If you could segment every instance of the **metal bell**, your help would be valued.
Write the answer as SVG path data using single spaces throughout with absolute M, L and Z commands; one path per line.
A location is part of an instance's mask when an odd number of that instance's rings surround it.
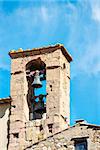
M 41 88 L 42 86 L 42 84 L 40 80 L 39 72 L 38 69 L 35 73 L 34 80 L 32 84 L 33 87 L 36 88 Z

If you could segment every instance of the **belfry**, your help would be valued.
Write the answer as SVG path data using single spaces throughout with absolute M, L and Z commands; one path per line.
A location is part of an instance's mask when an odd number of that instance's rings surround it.
M 11 105 L 15 107 L 11 107 L 10 124 L 10 134 L 9 147 L 12 147 L 14 140 L 19 142 L 18 147 L 24 147 L 26 143 L 32 143 L 36 142 L 41 139 L 45 138 L 51 135 L 69 127 L 70 123 L 70 63 L 72 60 L 72 58 L 63 46 L 58 44 L 58 45 L 23 51 L 21 48 L 17 51 L 10 51 L 9 54 L 11 58 L 11 96 L 12 100 Z M 46 90 L 43 95 L 43 85 Z M 32 131 L 30 136 L 30 130 Z M 18 149 L 17 146 L 16 144 L 16 149 Z M 35 92 L 38 90 L 40 92 Z
M 17 51 L 13 50 L 8 53 L 11 59 L 11 86 L 10 84 L 11 90 L 10 97 L 0 99 L 0 150 L 100 150 L 100 126 L 90 124 L 83 120 L 84 119 L 77 120 L 75 125 L 70 126 L 70 63 L 72 60 L 71 56 L 64 47 L 63 45 L 57 43 L 57 45 L 39 48 L 30 49 L 24 50 L 20 48 Z

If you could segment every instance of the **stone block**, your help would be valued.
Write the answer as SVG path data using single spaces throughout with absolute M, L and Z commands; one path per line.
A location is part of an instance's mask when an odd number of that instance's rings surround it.
M 12 64 L 11 71 L 12 69 L 11 86 L 11 95 L 13 100 L 12 104 L 16 106 L 16 108 L 11 108 L 11 112 L 10 123 L 11 121 L 10 128 L 10 133 L 16 132 L 20 132 L 20 136 L 19 139 L 22 140 L 21 144 L 24 145 L 25 143 L 24 139 L 21 138 L 26 136 L 26 141 L 31 144 L 37 142 L 37 141 L 47 137 L 49 135 L 50 135 L 48 131 L 48 124 L 53 124 L 53 133 L 51 133 L 51 135 L 60 130 L 64 129 L 66 128 L 60 128 L 60 126 L 59 122 L 61 121 L 61 124 L 64 124 L 63 121 L 60 120 L 58 116 L 55 116 L 55 112 L 59 115 L 64 114 L 71 115 L 67 112 L 69 105 L 64 101 L 68 101 L 69 104 L 69 91 L 66 95 L 66 91 L 69 90 L 69 81 L 66 77 L 66 73 L 70 76 L 69 71 L 70 73 L 70 65 L 68 61 L 66 56 L 62 53 L 62 49 L 61 46 L 55 47 L 56 46 L 45 49 L 35 49 L 31 51 L 16 53 L 14 59 L 12 59 Z M 27 101 L 28 83 L 26 77 L 26 64 L 33 60 L 38 58 L 39 56 L 46 65 L 46 73 L 47 89 L 48 95 L 46 99 L 46 115 L 43 119 L 39 120 L 31 121 L 28 122 L 29 112 Z M 15 122 L 19 120 L 26 122 L 26 124 L 18 123 Z M 55 148 L 54 144 L 53 147 L 46 147 L 47 150 L 54 149 L 56 149 Z M 40 128 L 41 124 L 43 127 L 43 133 L 40 132 Z M 65 63 L 66 65 L 66 69 L 63 69 L 63 64 Z M 36 148 L 37 149 L 42 150 L 41 146 Z M 54 123 L 58 124 L 55 127 Z M 64 105 L 68 105 L 65 108 Z M 51 90 L 51 86 L 52 84 L 52 88 Z M 20 146 L 19 146 L 18 150 L 19 150 Z M 64 102 L 65 102 L 63 105 L 62 104 Z M 63 110 L 62 107 L 62 105 L 63 106 Z
M 26 140 L 28 141 L 32 141 L 33 133 L 32 127 L 31 129 L 30 127 L 26 129 Z
M 35 120 L 35 126 L 38 127 L 40 126 L 42 121 L 39 119 L 40 120 Z

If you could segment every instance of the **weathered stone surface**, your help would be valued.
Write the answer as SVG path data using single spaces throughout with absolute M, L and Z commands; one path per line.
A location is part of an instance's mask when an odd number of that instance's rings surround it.
M 10 111 L 9 113 L 10 105 L 9 103 L 4 103 L 2 104 L 1 102 L 0 107 L 0 150 L 6 150 L 8 141 L 7 137 L 8 133 L 8 125 L 9 115 Z M 4 101 L 6 100 L 5 98 Z
M 75 145 L 74 144 L 76 139 L 82 138 L 86 138 L 87 142 L 87 147 L 88 145 L 87 149 L 90 150 L 94 150 L 92 149 L 99 150 L 100 148 L 100 141 L 97 139 L 100 139 L 100 128 L 98 125 L 97 127 L 93 125 L 85 124 L 76 124 L 76 125 L 70 128 L 60 132 L 50 137 L 45 139 L 45 140 L 40 141 L 39 143 L 33 144 L 34 145 L 28 148 L 25 149 L 28 150 L 32 149 L 33 150 L 40 149 L 40 150 L 44 148 L 48 150 L 48 149 L 55 150 L 53 149 L 58 150 L 73 150 L 75 149 Z
M 88 150 L 100 150 L 100 132 L 99 127 L 93 126 L 86 124 L 78 123 L 74 126 L 70 128 L 70 63 L 72 60 L 71 56 L 68 53 L 63 46 L 59 45 L 55 46 L 50 46 L 50 47 L 24 51 L 20 49 L 16 52 L 13 51 L 9 53 L 12 59 L 11 66 L 11 100 L 12 98 L 11 105 L 9 111 L 8 135 L 8 150 L 25 150 L 23 149 L 32 150 L 75 150 L 75 139 L 79 138 L 86 137 L 88 144 Z M 31 120 L 29 113 L 32 117 L 33 112 L 32 109 L 33 103 L 32 99 L 34 95 L 32 84 L 28 84 L 32 81 L 26 79 L 28 78 L 26 70 L 27 70 L 27 65 L 34 60 L 36 65 L 36 59 L 41 59 L 40 64 L 42 63 L 46 65 L 46 91 L 48 94 L 46 97 L 46 112 L 41 119 Z
M 28 55 L 28 57 L 25 55 L 27 54 L 22 51 L 18 51 L 19 54 L 16 53 L 17 57 L 14 56 L 14 59 L 12 59 L 11 66 L 11 89 L 12 105 L 11 110 L 10 123 L 11 121 L 10 128 L 10 132 L 8 133 L 14 133 L 20 132 L 20 137 L 17 137 L 20 139 L 24 133 L 25 139 L 18 145 L 24 145 L 25 141 L 29 142 L 34 143 L 43 139 L 66 128 L 68 128 L 67 127 L 69 123 L 69 114 L 70 116 L 69 109 L 69 98 L 70 100 L 69 92 L 69 88 L 70 80 L 66 78 L 66 67 L 67 69 L 67 73 L 70 78 L 70 68 L 69 59 L 67 60 L 66 58 L 70 58 L 70 56 L 66 57 L 62 52 L 63 52 L 62 47 L 58 47 L 58 49 L 54 50 L 53 49 L 57 48 L 57 47 L 50 47 L 51 50 L 48 54 L 48 50 L 44 49 L 40 49 L 40 54 L 38 50 L 38 53 L 34 52 L 34 56 L 33 54 Z M 38 58 L 40 57 L 42 61 L 46 64 L 46 70 L 47 92 L 48 94 L 46 100 L 46 114 L 44 119 L 33 121 L 29 121 L 29 107 L 27 103 L 27 99 L 28 85 L 26 77 L 26 66 L 29 62 Z M 47 126 L 52 123 L 52 131 L 49 131 L 49 127 Z M 64 117 L 68 117 L 68 122 L 64 121 Z M 39 130 L 42 125 L 42 131 Z M 24 124 L 23 126 L 21 122 L 20 122 L 21 120 Z M 11 52 L 11 57 L 13 57 L 13 55 Z M 20 56 L 22 55 L 23 57 Z M 13 136 L 12 139 L 13 141 Z

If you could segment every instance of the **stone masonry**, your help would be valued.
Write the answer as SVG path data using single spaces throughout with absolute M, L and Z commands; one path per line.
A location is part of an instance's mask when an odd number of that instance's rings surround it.
M 100 150 L 100 126 L 89 124 L 83 120 L 76 121 L 76 124 L 70 128 L 70 63 L 72 60 L 72 58 L 62 44 L 56 44 L 58 45 L 39 48 L 23 50 L 21 48 L 16 51 L 14 50 L 10 51 L 9 54 L 11 58 L 11 96 L 7 98 L 0 99 L 0 125 L 2 132 L 4 129 L 4 137 L 3 134 L 0 137 L 1 144 L 0 145 L 0 150 Z M 46 88 L 46 94 L 42 94 L 43 90 L 40 90 L 40 94 L 35 90 L 41 89 L 41 85 Z M 44 80 L 45 84 L 42 84 Z
M 26 148 L 25 150 L 76 150 L 75 147 L 75 143 L 76 141 L 85 140 L 87 141 L 87 148 L 86 150 L 100 150 L 100 126 L 97 126 L 89 124 L 83 121 L 84 122 L 79 122 L 77 123 L 73 126 L 68 129 L 66 129 L 51 136 L 45 139 Z M 77 149 L 80 150 L 84 150 L 86 149 Z
M 9 149 L 17 150 L 16 149 L 20 150 L 33 143 L 34 143 L 51 135 L 65 129 L 69 127 L 70 121 L 70 61 L 72 61 L 71 57 L 66 50 L 62 45 L 55 45 L 57 46 L 53 46 L 42 48 L 37 49 L 22 51 L 24 50 L 20 49 L 17 51 L 11 51 L 9 54 L 11 58 L 11 96 L 12 100 L 11 105 L 14 107 L 11 107 L 10 124 L 10 130 L 9 132 L 10 134 L 8 150 Z M 40 64 L 45 64 L 46 66 L 46 90 L 48 94 L 46 98 L 46 117 L 44 118 L 33 120 L 29 120 L 30 116 L 29 115 L 29 108 L 28 104 L 27 97 L 30 97 L 31 93 L 28 88 L 28 84 L 26 76 L 26 72 L 28 67 L 30 66 L 32 61 L 34 61 L 33 66 L 35 67 L 40 61 Z M 29 90 L 29 95 L 27 94 L 28 92 Z

